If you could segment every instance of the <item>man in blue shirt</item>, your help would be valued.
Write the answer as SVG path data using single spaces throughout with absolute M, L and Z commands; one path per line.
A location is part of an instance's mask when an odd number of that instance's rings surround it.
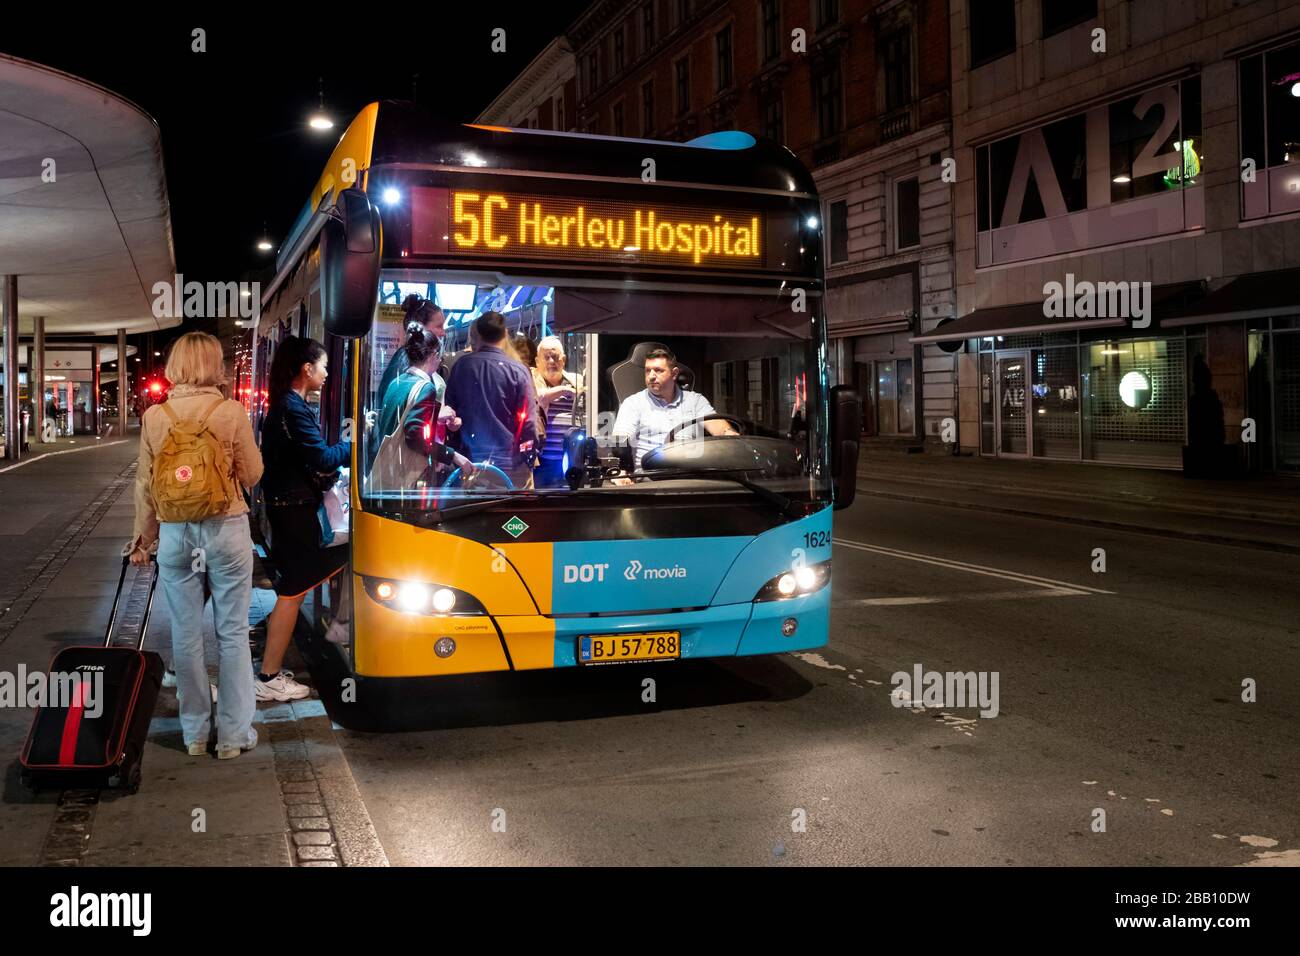
M 533 411 L 536 404 L 530 372 L 523 364 L 508 357 L 501 348 L 507 333 L 505 318 L 497 312 L 486 312 L 475 321 L 474 328 L 480 344 L 474 351 L 459 357 L 452 367 L 444 397 L 445 403 L 455 408 L 463 423 L 456 435 L 463 453 L 475 463 L 491 463 L 506 472 L 515 488 L 532 487 L 532 464 L 538 439 Z
M 682 424 L 716 412 L 702 393 L 680 389 L 675 379 L 678 371 L 675 356 L 666 349 L 659 348 L 648 352 L 644 361 L 646 389 L 631 395 L 621 403 L 612 431 L 616 438 L 630 439 L 635 455 L 635 468 L 639 470 L 642 455 L 664 444 L 670 430 Z M 712 435 L 737 434 L 727 421 L 713 420 L 684 430 L 676 437 L 682 441 L 697 437 L 700 428 Z

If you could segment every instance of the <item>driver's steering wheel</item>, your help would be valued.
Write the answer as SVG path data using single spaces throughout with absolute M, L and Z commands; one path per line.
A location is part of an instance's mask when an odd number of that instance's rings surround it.
M 759 429 L 759 424 L 751 420 L 729 414 L 717 413 L 711 413 L 681 423 L 671 429 L 664 440 L 665 444 L 673 441 L 678 432 L 694 425 L 714 420 L 723 420 L 742 426 L 741 433 L 755 434 Z

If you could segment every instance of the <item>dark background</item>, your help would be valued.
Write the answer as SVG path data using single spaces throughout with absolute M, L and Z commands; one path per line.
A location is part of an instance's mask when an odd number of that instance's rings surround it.
M 586 5 L 586 0 L 549 0 L 531 5 L 444 3 L 407 7 L 378 4 L 348 8 L 302 6 L 284 10 L 281 23 L 267 23 L 261 14 L 163 13 L 127 5 L 116 18 L 95 20 L 69 8 L 27 23 L 7 21 L 0 30 L 0 52 L 42 63 L 94 82 L 135 102 L 158 121 L 161 131 L 178 269 L 188 279 L 228 281 L 272 263 L 274 255 L 254 248 L 264 229 L 279 246 L 347 125 L 366 103 L 383 98 L 411 99 L 413 75 L 418 74 L 417 101 L 453 121 L 470 122 Z M 309 129 L 306 119 L 318 104 L 318 77 L 324 78 L 325 107 L 336 125 L 324 133 Z M 191 52 L 193 28 L 205 28 L 207 53 Z M 491 52 L 492 29 L 506 30 L 506 53 Z M 361 11 L 348 22 L 337 15 L 346 8 Z

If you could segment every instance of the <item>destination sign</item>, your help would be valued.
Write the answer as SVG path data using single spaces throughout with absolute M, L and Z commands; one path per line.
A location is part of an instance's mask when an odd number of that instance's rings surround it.
M 765 212 L 731 208 L 523 194 L 482 189 L 450 189 L 419 186 L 414 192 L 412 250 L 414 254 L 445 254 L 504 259 L 586 260 L 614 264 L 660 264 L 693 268 L 767 269 L 769 239 Z

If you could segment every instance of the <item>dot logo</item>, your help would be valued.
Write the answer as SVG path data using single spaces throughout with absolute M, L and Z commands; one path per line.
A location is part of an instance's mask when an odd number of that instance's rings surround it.
M 177 481 L 184 483 L 190 481 L 193 476 L 193 472 L 190 466 L 182 465 L 177 468 L 174 474 Z

